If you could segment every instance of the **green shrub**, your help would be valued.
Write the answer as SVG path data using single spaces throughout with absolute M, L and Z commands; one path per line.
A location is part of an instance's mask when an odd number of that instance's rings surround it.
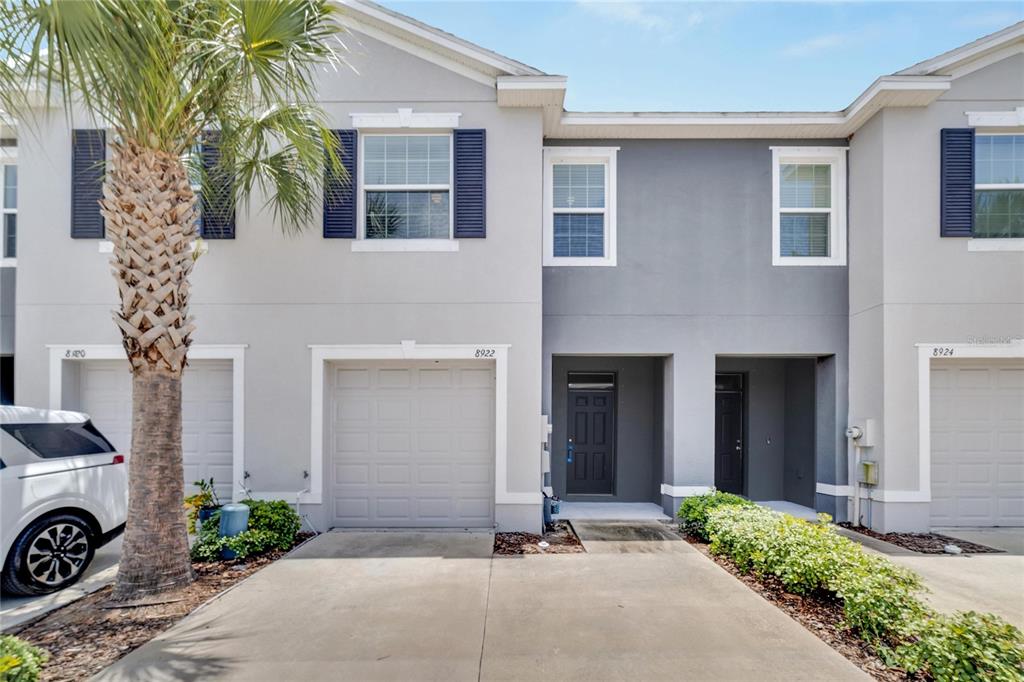
M 710 510 L 729 505 L 750 507 L 755 505 L 745 498 L 730 493 L 715 491 L 710 493 L 686 498 L 682 503 L 676 515 L 683 520 L 681 527 L 685 532 L 704 541 L 709 541 L 705 528 Z
M 957 613 L 951 616 L 939 615 L 923 620 L 915 638 L 908 643 L 900 645 L 886 656 L 886 661 L 910 672 L 928 675 L 940 682 L 957 680 L 1018 681 L 1024 678 L 1024 636 L 1018 628 L 991 614 L 980 614 L 972 611 Z
M 48 655 L 45 651 L 11 635 L 0 635 L 0 680 L 7 682 L 34 682 L 39 678 L 43 664 L 48 660 Z
M 923 588 L 919 576 L 884 557 L 866 552 L 859 544 L 837 534 L 829 523 L 812 523 L 756 506 L 726 506 L 708 511 L 705 529 L 711 541 L 710 551 L 729 557 L 742 571 L 775 576 L 792 592 L 800 595 L 822 590 L 842 599 L 845 624 L 862 637 L 875 644 L 888 662 L 910 672 L 921 672 L 938 680 L 1024 680 L 1024 642 L 1020 630 L 992 615 L 969 613 L 947 616 L 934 614 L 918 597 Z
M 859 544 L 839 535 L 826 523 L 812 523 L 761 507 L 750 507 L 717 509 L 710 513 L 707 526 L 712 552 L 730 557 L 741 570 L 777 577 L 790 592 L 801 594 L 822 591 L 836 594 L 843 600 L 845 623 L 867 640 L 902 637 L 911 623 L 928 613 L 916 594 L 922 589 L 918 576 L 880 556 L 868 554 Z
M 247 529 L 236 536 L 225 538 L 219 536 L 220 511 L 216 512 L 211 519 L 202 525 L 198 536 L 191 549 L 191 556 L 194 561 L 213 561 L 219 558 L 223 549 L 228 549 L 236 553 L 238 559 L 243 559 L 272 550 L 286 550 L 292 547 L 301 525 L 301 519 L 286 501 L 245 500 L 242 502 L 250 507 L 250 513 Z

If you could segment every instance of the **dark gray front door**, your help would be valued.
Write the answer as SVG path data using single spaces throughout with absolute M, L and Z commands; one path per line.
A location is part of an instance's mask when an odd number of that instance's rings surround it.
M 614 494 L 615 476 L 615 416 L 614 403 L 615 394 L 613 390 L 569 390 L 568 428 L 569 447 L 567 447 L 566 476 L 566 494 Z
M 743 461 L 744 457 L 743 426 L 743 406 L 744 402 L 741 384 L 741 375 L 725 375 L 731 379 L 736 376 L 736 381 L 718 381 L 719 384 L 727 384 L 731 390 L 716 390 L 715 435 L 715 486 L 719 490 L 743 495 L 744 489 Z

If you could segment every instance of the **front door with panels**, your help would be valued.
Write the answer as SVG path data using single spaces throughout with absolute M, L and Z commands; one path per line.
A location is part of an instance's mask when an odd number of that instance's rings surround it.
M 744 413 L 743 373 L 718 373 L 716 377 L 715 444 L 715 486 L 718 490 L 738 494 L 744 494 Z
M 582 495 L 613 495 L 615 491 L 615 373 L 570 373 L 568 379 L 568 412 L 566 458 L 566 493 Z

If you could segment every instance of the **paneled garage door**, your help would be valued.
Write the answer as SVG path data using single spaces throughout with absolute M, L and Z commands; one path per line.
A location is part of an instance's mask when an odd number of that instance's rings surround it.
M 493 524 L 494 458 L 494 367 L 483 363 L 449 361 L 395 362 L 329 364 L 329 481 L 334 527 L 489 527 Z
M 184 473 L 187 490 L 193 490 L 191 483 L 201 478 L 214 478 L 221 501 L 230 501 L 232 492 L 233 414 L 232 387 L 232 364 L 230 360 L 191 360 L 183 378 L 183 433 L 182 437 Z M 87 360 L 78 363 L 79 399 L 75 407 L 89 414 L 102 433 L 120 450 L 128 455 L 131 443 L 131 377 L 126 360 Z
M 1024 526 L 1024 360 L 940 360 L 931 362 L 931 483 L 932 487 L 931 526 Z

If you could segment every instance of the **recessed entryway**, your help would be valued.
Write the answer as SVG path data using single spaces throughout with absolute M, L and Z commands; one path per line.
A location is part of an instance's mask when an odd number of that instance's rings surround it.
M 716 361 L 715 392 L 715 487 L 721 490 L 745 496 L 753 500 L 792 503 L 813 511 L 816 505 L 816 460 L 823 443 L 831 444 L 830 438 L 819 438 L 819 416 L 834 413 L 834 402 L 817 392 L 819 362 L 817 358 L 787 357 L 718 357 Z
M 665 356 L 554 356 L 552 360 L 551 469 L 552 488 L 555 495 L 571 503 L 652 503 L 660 506 L 663 477 Z

